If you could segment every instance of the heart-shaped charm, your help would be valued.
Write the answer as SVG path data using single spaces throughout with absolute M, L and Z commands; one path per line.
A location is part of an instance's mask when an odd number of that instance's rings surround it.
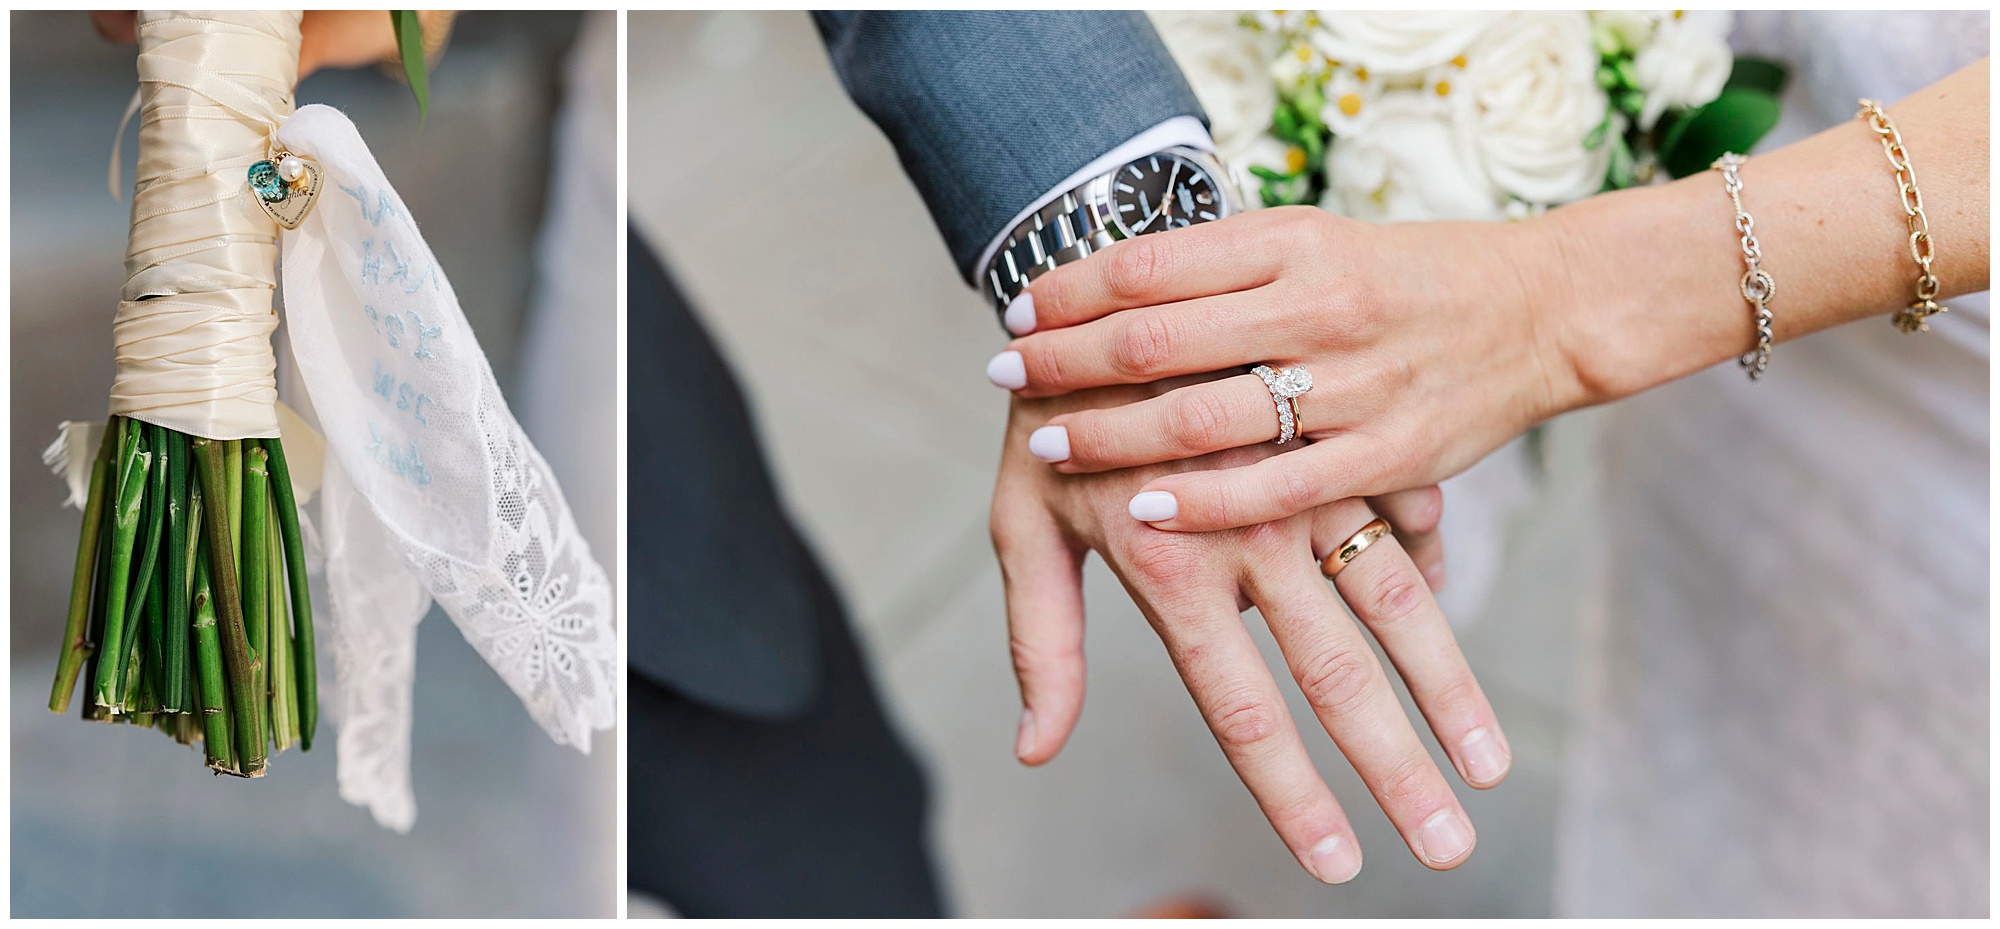
M 248 182 L 256 202 L 271 219 L 287 230 L 296 229 L 310 212 L 315 203 L 323 182 L 322 172 L 317 163 L 284 151 L 273 160 L 261 160 L 251 166 L 248 173 Z

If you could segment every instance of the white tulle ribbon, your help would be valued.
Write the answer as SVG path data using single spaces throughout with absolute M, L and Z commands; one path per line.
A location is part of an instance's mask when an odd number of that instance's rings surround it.
M 333 108 L 313 105 L 291 113 L 301 13 L 240 11 L 140 12 L 140 142 L 126 288 L 114 328 L 118 356 L 111 411 L 212 439 L 283 437 L 300 497 L 320 490 L 307 552 L 321 554 L 328 607 L 318 613 L 337 672 L 328 708 L 336 726 L 340 795 L 400 832 L 415 822 L 410 753 L 416 627 L 435 600 L 555 740 L 588 752 L 592 731 L 613 726 L 620 681 L 609 583 L 581 536 L 547 465 L 513 419 L 447 279 L 406 208 L 348 119 Z M 271 297 L 280 257 L 276 226 L 251 199 L 247 168 L 281 148 L 317 161 L 325 179 L 316 207 L 281 243 L 284 302 L 301 403 L 325 434 L 324 456 L 312 426 L 277 402 Z M 95 442 L 91 427 L 68 422 L 45 456 L 80 502 Z

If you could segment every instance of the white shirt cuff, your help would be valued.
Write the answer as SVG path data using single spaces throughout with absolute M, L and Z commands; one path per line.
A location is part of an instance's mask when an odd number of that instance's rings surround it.
M 1205 126 L 1195 116 L 1184 115 L 1171 118 L 1136 135 L 1092 161 L 1059 183 L 1019 212 L 996 233 L 973 267 L 976 280 L 983 280 L 984 272 L 1009 233 L 1028 217 L 1065 193 L 1091 179 L 1114 170 L 1126 163 L 1169 147 L 1181 146 L 1214 153 L 1215 146 Z

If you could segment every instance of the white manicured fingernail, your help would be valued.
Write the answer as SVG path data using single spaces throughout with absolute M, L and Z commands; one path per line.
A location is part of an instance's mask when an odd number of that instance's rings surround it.
M 1476 786 L 1486 786 L 1499 782 L 1511 767 L 1511 754 L 1507 746 L 1489 730 L 1483 727 L 1474 730 L 1463 738 L 1460 744 L 1460 754 L 1467 782 Z
M 1054 463 L 1068 460 L 1070 456 L 1070 445 L 1066 427 L 1059 425 L 1051 425 L 1036 429 L 1029 438 L 1028 447 L 1032 455 L 1045 462 Z
M 1036 329 L 1036 320 L 1032 294 L 1024 291 L 1009 303 L 1003 314 L 1003 324 L 1015 336 L 1027 335 Z
M 1341 884 L 1352 880 L 1363 866 L 1358 844 L 1346 837 L 1337 834 L 1325 838 L 1310 851 L 1307 868 L 1322 882 L 1330 884 Z
M 999 353 L 990 360 L 986 369 L 986 376 L 997 386 L 1011 390 L 1024 387 L 1027 381 L 1023 358 L 1019 352 L 1010 350 Z
M 1172 493 L 1160 491 L 1149 491 L 1138 494 L 1132 498 L 1128 506 L 1128 511 L 1133 518 L 1141 521 L 1152 522 L 1170 519 L 1176 516 L 1178 511 L 1178 501 Z
M 1446 808 L 1438 811 L 1420 826 L 1417 838 L 1421 853 L 1425 859 L 1434 864 L 1447 864 L 1461 858 L 1469 852 L 1474 842 L 1474 835 L 1469 823 L 1454 809 Z

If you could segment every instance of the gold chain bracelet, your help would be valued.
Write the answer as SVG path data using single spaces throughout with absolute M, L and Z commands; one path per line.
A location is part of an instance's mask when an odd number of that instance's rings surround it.
M 1902 205 L 1905 210 L 1910 253 L 1918 267 L 1914 301 L 1894 314 L 1892 321 L 1898 330 L 1907 333 L 1925 332 L 1930 330 L 1926 318 L 1949 310 L 1935 300 L 1941 285 L 1932 270 L 1934 251 L 1927 218 L 1913 168 L 1898 129 L 1880 104 L 1867 98 L 1861 98 L 1857 115 L 1879 136 L 1898 183 Z

